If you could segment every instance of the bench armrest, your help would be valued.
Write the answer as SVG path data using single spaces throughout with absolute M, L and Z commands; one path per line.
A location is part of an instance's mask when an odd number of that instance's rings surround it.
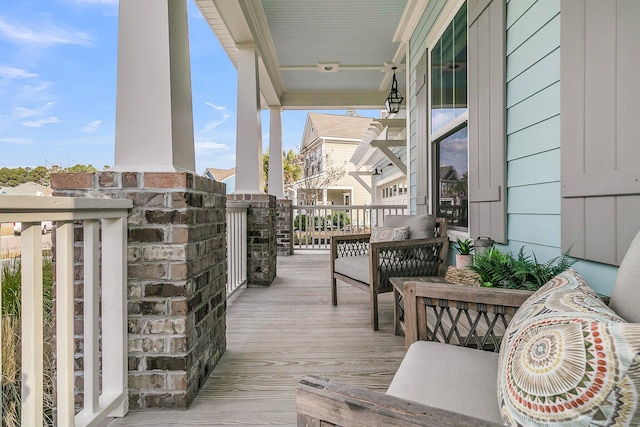
M 498 426 L 496 424 L 450 411 L 424 405 L 382 393 L 358 387 L 336 383 L 321 377 L 313 376 L 307 376 L 298 384 L 296 395 L 298 422 L 298 427 L 335 426 L 344 426 L 363 427 L 393 425 L 398 426 L 441 427 L 454 426 Z
M 424 283 L 408 281 L 404 283 L 404 319 L 406 346 L 418 340 L 436 341 L 452 344 L 474 347 L 497 352 L 507 326 L 516 311 L 533 292 L 498 288 L 482 288 L 446 283 Z

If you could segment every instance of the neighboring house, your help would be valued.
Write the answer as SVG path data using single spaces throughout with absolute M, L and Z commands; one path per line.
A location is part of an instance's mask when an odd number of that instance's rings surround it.
M 48 187 L 32 182 L 27 182 L 14 187 L 0 187 L 0 195 L 23 195 L 46 196 L 52 196 L 52 189 Z
M 300 149 L 304 178 L 290 186 L 294 200 L 299 204 L 303 204 L 302 192 L 313 192 L 316 204 L 357 205 L 371 204 L 372 198 L 369 188 L 351 174 L 355 169 L 349 160 L 360 142 L 362 137 L 368 129 L 373 119 L 364 117 L 316 113 L 308 113 Z M 321 177 L 329 169 L 344 169 L 344 175 L 338 180 L 320 188 L 311 188 L 322 181 Z M 308 177 L 317 177 L 320 179 L 312 179 Z
M 374 120 L 366 133 L 361 140 L 350 161 L 355 167 L 355 171 L 351 174 L 361 180 L 371 178 L 371 186 L 373 190 L 372 204 L 379 205 L 396 205 L 407 206 L 409 201 L 406 159 L 407 161 L 406 138 L 406 118 L 400 117 L 404 111 L 392 118 Z
M 207 168 L 203 175 L 208 178 L 226 184 L 226 193 L 228 194 L 232 193 L 235 189 L 235 180 L 236 168 L 227 169 Z

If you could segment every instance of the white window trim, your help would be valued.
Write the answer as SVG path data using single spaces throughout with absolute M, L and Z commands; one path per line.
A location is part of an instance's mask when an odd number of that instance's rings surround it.
M 429 92 L 427 98 L 427 108 L 428 122 L 427 141 L 428 147 L 427 151 L 428 183 L 428 209 L 431 214 L 436 214 L 435 205 L 436 196 L 435 191 L 435 167 L 439 169 L 439 165 L 435 165 L 434 150 L 433 143 L 438 140 L 464 122 L 468 122 L 469 113 L 467 105 L 467 111 L 454 119 L 445 126 L 432 134 L 432 103 L 431 92 Z M 431 91 L 431 72 L 432 68 L 431 53 L 436 45 L 443 35 L 446 29 L 453 20 L 462 6 L 468 0 L 459 0 L 456 2 L 450 2 L 443 11 L 436 23 L 439 30 L 431 34 L 427 38 L 427 86 Z M 469 238 L 469 226 L 466 230 L 446 230 L 450 240 L 453 241 L 458 237 L 462 239 Z M 467 85 L 467 101 L 469 98 L 469 90 Z M 467 157 L 467 170 L 469 167 L 469 160 Z

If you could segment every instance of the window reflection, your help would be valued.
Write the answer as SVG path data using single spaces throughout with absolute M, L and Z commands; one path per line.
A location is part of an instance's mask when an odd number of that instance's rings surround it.
M 462 227 L 468 227 L 468 138 L 467 126 L 437 141 L 437 146 L 439 161 L 438 198 L 437 204 L 438 208 L 438 216 L 447 218 L 448 225 Z
M 431 133 L 435 133 L 460 115 L 467 111 L 467 41 L 466 2 L 460 9 L 439 40 L 431 51 Z

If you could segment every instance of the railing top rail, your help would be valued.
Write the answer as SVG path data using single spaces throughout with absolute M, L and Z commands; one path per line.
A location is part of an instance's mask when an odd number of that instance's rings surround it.
M 405 205 L 292 205 L 292 209 L 334 209 L 338 210 L 351 209 L 403 209 L 408 210 L 408 207 Z
M 73 220 L 97 218 L 113 218 L 126 216 L 129 209 L 133 207 L 133 202 L 128 199 L 101 199 L 89 198 L 29 196 L 7 195 L 0 195 L 0 222 L 11 222 L 16 220 L 37 222 L 43 220 Z

